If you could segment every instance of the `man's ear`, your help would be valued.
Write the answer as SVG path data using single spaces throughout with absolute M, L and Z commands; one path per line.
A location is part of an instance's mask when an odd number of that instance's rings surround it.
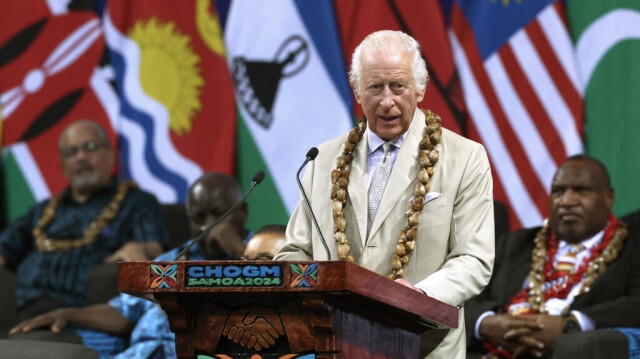
M 419 92 L 416 90 L 417 93 L 416 94 L 417 103 L 420 103 L 424 98 L 425 93 L 426 91 L 426 87 L 424 91 Z
M 357 102 L 357 103 L 361 103 L 360 101 L 360 97 L 358 91 L 357 92 L 354 86 L 355 85 L 350 83 L 352 91 Z
M 613 206 L 615 197 L 615 193 L 614 188 L 609 188 L 606 193 L 605 196 L 605 200 L 609 211 L 611 211 Z
M 246 228 L 246 223 L 248 219 L 248 204 L 244 201 L 236 210 L 236 215 L 238 216 L 242 223 L 244 227 L 243 229 Z
M 248 208 L 248 204 L 244 201 L 238 208 L 231 213 L 230 218 L 228 218 L 231 222 L 235 230 L 242 238 L 243 240 L 247 233 Z

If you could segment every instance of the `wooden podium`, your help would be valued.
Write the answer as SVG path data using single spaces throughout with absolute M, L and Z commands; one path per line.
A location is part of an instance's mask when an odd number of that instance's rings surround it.
M 168 315 L 171 329 L 176 335 L 176 351 L 178 358 L 248 358 L 418 358 L 420 351 L 420 334 L 426 331 L 436 339 L 430 341 L 438 343 L 447 329 L 458 326 L 458 310 L 352 263 L 342 261 L 296 262 L 274 261 L 189 261 L 185 262 L 125 262 L 118 265 L 118 286 L 120 291 L 158 302 Z

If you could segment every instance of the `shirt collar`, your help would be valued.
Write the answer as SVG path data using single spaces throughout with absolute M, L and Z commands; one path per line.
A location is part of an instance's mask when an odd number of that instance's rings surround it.
M 367 127 L 368 145 L 368 154 L 370 155 L 386 142 L 390 142 L 395 148 L 400 148 L 405 139 L 412 127 L 416 121 L 417 115 L 418 110 L 416 109 L 411 123 L 409 128 L 400 136 L 390 141 L 386 141 L 382 139 L 376 134 Z
M 597 233 L 593 236 L 587 239 L 580 242 L 581 245 L 584 246 L 585 250 L 589 250 L 594 246 L 598 244 L 602 240 L 604 233 L 604 229 Z M 558 251 L 562 251 L 563 250 L 571 244 L 569 243 L 564 240 L 560 240 L 558 244 Z
M 110 182 L 104 187 L 93 194 L 87 201 L 100 195 L 104 194 L 110 197 L 116 193 L 118 185 L 118 180 L 113 175 Z M 76 203 L 71 194 L 70 186 L 67 186 L 62 194 L 61 199 L 61 203 L 68 204 Z

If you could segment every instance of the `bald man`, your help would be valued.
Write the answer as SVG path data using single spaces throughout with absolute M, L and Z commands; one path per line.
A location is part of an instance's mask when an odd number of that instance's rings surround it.
M 60 165 L 70 185 L 61 193 L 35 205 L 22 217 L 17 219 L 0 234 L 0 265 L 14 271 L 16 275 L 16 293 L 19 319 L 26 319 L 54 308 L 85 305 L 88 274 L 90 267 L 106 262 L 145 260 L 158 256 L 169 244 L 169 237 L 161 208 L 154 196 L 139 189 L 130 181 L 119 182 L 112 174 L 115 158 L 115 151 L 104 128 L 95 121 L 81 120 L 72 123 L 63 130 L 59 139 Z
M 261 228 L 252 236 L 247 245 L 242 259 L 249 260 L 271 260 L 282 246 L 285 244 L 286 226 L 282 225 L 266 225 Z

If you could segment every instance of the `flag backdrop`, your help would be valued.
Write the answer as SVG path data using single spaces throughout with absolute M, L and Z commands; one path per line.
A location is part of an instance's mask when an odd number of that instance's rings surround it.
M 606 1 L 588 0 L 569 0 L 567 4 L 570 25 L 575 42 L 581 80 L 585 89 L 585 149 L 587 153 L 605 162 L 611 174 L 616 194 L 614 209 L 620 215 L 640 208 L 640 188 L 636 181 L 640 176 L 638 141 L 640 130 L 640 68 L 638 60 L 640 56 L 640 3 L 636 1 L 610 0 Z
M 256 170 L 264 169 L 269 180 L 256 191 L 249 203 L 250 219 L 252 224 L 286 223 L 299 198 L 295 175 L 310 148 L 348 131 L 352 126 L 350 98 L 335 20 L 332 3 L 284 0 L 262 1 L 236 0 L 231 2 L 224 27 L 229 69 L 234 82 L 238 107 L 238 124 L 240 128 L 238 138 L 238 178 L 247 186 Z
M 495 196 L 509 203 L 511 228 L 540 225 L 548 213 L 548 193 L 553 174 L 566 157 L 583 151 L 581 135 L 583 125 L 581 88 L 578 81 L 572 43 L 564 18 L 564 10 L 561 2 L 548 0 L 511 2 L 456 0 L 450 8 L 450 37 L 457 68 L 463 83 L 464 96 L 471 119 L 469 137 L 481 141 L 488 150 L 494 176 Z
M 205 170 L 235 174 L 246 190 L 255 171 L 266 170 L 267 178 L 249 200 L 251 230 L 270 223 L 285 223 L 299 197 L 295 174 L 309 148 L 347 131 L 361 113 L 348 86 L 346 73 L 352 51 L 367 33 L 381 29 L 397 29 L 413 35 L 422 45 L 431 78 L 422 106 L 440 114 L 446 127 L 486 145 L 492 164 L 496 198 L 509 205 L 511 228 L 539 225 L 547 213 L 548 192 L 553 173 L 567 156 L 585 151 L 603 160 L 611 171 L 618 194 L 616 210 L 620 215 L 640 207 L 640 189 L 629 179 L 637 177 L 638 151 L 632 148 L 638 128 L 640 70 L 632 65 L 639 52 L 639 7 L 626 1 L 566 0 L 522 0 L 434 0 L 418 1 L 354 0 L 350 1 L 146 0 L 25 1 L 9 0 L 0 14 L 0 78 L 2 166 L 2 206 L 4 223 L 22 213 L 33 203 L 61 190 L 66 182 L 60 170 L 56 147 L 60 130 L 74 119 L 92 118 L 106 125 L 119 150 L 118 175 L 133 179 L 164 202 L 184 202 L 187 186 Z
M 234 99 L 229 75 L 226 68 L 221 28 L 212 3 L 208 0 L 175 1 L 169 0 L 140 0 L 133 2 L 122 0 L 109 0 L 103 17 L 106 43 L 109 51 L 119 103 L 119 110 L 114 116 L 113 125 L 119 135 L 122 177 L 135 179 L 141 187 L 154 193 L 162 203 L 184 202 L 188 186 L 205 171 L 233 172 L 236 127 Z
M 66 182 L 60 169 L 57 148 L 58 136 L 62 128 L 75 118 L 92 118 L 106 126 L 110 136 L 114 137 L 107 114 L 91 85 L 95 78 L 100 76 L 100 64 L 104 48 L 100 18 L 95 11 L 67 7 L 56 2 L 34 1 L 11 1 L 4 4 L 0 17 L 0 89 L 1 116 L 3 122 L 2 141 L 3 151 L 2 155 L 3 179 L 2 201 L 6 217 L 12 218 L 23 213 L 34 203 L 60 191 Z

